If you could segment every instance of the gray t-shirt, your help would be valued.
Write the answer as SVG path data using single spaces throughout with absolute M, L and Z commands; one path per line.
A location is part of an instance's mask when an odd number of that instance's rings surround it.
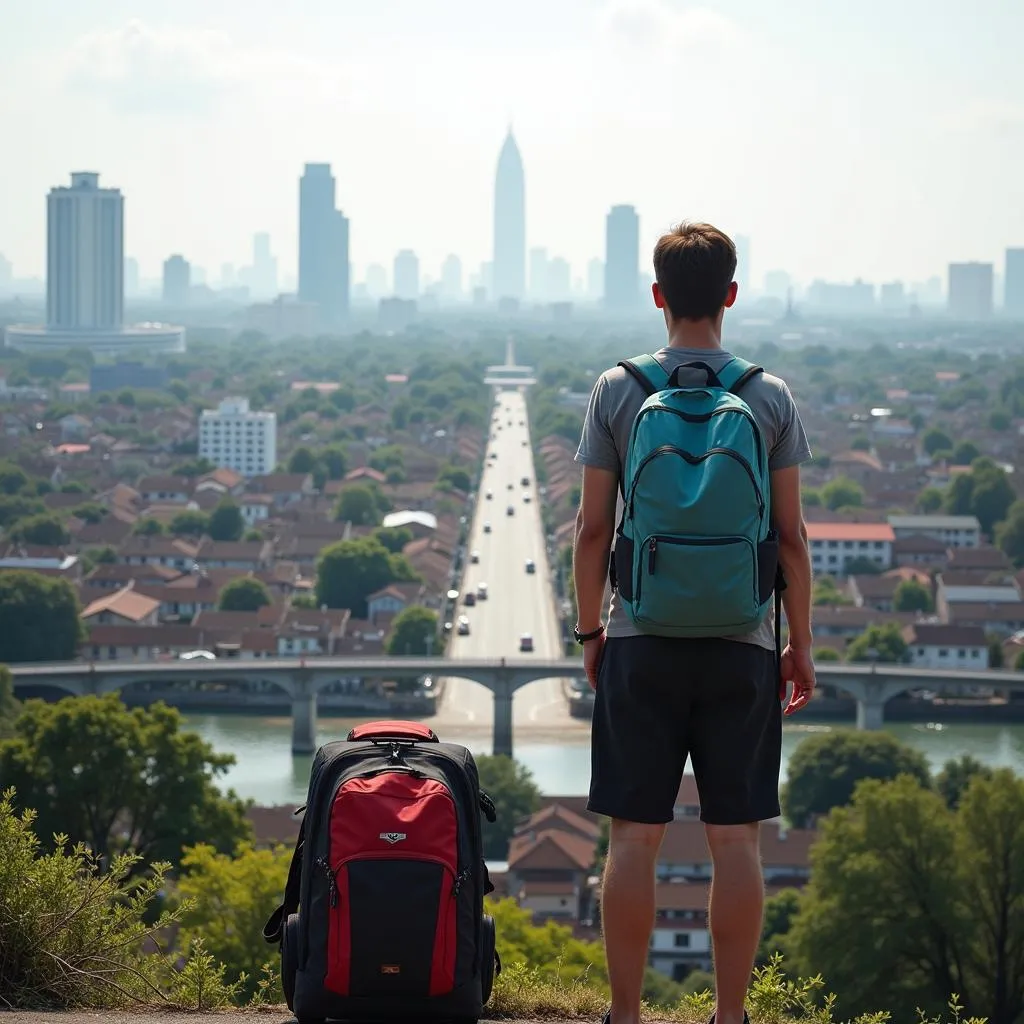
M 628 442 L 633 422 L 646 397 L 639 384 L 620 367 L 616 366 L 601 375 L 591 395 L 576 460 L 581 464 L 615 472 L 621 480 Z M 769 456 L 769 470 L 774 471 L 803 463 L 812 457 L 808 440 L 792 395 L 784 381 L 766 372 L 753 378 L 744 386 L 741 396 L 751 409 L 762 431 Z M 666 348 L 653 355 L 670 374 L 681 363 L 703 361 L 717 372 L 733 357 L 725 350 Z M 624 609 L 618 606 L 613 592 L 608 617 L 607 636 L 624 637 L 642 635 Z M 755 632 L 729 639 L 753 643 L 774 651 L 774 614 L 773 610 Z M 683 371 L 682 383 L 697 385 L 707 380 L 703 370 Z M 621 518 L 622 500 L 620 494 L 616 516 Z

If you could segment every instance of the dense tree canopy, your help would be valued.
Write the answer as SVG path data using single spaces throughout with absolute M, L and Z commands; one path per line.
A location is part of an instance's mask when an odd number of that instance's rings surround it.
M 52 514 L 38 514 L 20 520 L 11 527 L 10 532 L 11 539 L 27 544 L 48 547 L 59 547 L 67 544 L 70 539 L 67 529 L 61 519 Z
M 47 577 L 37 573 L 17 570 L 0 574 L 0 662 L 58 661 L 71 660 L 76 656 L 79 643 L 84 634 L 80 618 L 80 608 L 75 590 L 67 580 L 57 577 Z
M 412 605 L 400 611 L 393 621 L 390 634 L 387 639 L 387 654 L 400 656 L 407 655 L 413 656 L 436 655 L 441 654 L 438 629 L 438 615 L 428 608 Z
M 852 662 L 902 663 L 906 658 L 908 647 L 898 624 L 892 623 L 870 625 L 864 632 L 853 639 L 847 647 L 847 659 Z
M 266 585 L 260 580 L 253 577 L 241 577 L 232 580 L 223 588 L 219 596 L 218 607 L 220 611 L 242 611 L 249 612 L 256 611 L 265 606 L 271 604 L 271 594 Z
M 785 943 L 799 968 L 812 965 L 839 996 L 837 1008 L 842 1019 L 884 1004 L 895 1021 L 915 1020 L 918 1006 L 930 1017 L 942 1014 L 951 993 L 957 993 L 969 1014 L 987 1018 L 993 1024 L 1015 1024 L 1024 1010 L 1024 788 L 1024 781 L 1004 769 L 988 777 L 976 775 L 955 812 L 948 809 L 941 795 L 906 776 L 890 782 L 868 779 L 860 783 L 851 806 L 835 809 L 823 823 L 821 835 L 811 851 L 812 875 Z
M 17 806 L 35 809 L 39 836 L 66 833 L 73 842 L 81 841 L 106 859 L 133 849 L 147 860 L 179 864 L 184 848 L 203 841 L 226 853 L 251 835 L 243 803 L 231 792 L 222 796 L 215 782 L 235 760 L 229 755 L 219 755 L 195 733 L 182 730 L 180 713 L 162 704 L 128 710 L 114 694 L 103 696 L 70 697 L 54 703 L 27 701 L 15 723 L 14 736 L 0 742 L 0 778 L 17 790 Z
M 480 777 L 480 786 L 494 801 L 497 813 L 496 823 L 485 823 L 483 836 L 485 857 L 496 860 L 504 860 L 508 854 L 509 841 L 517 824 L 524 818 L 538 810 L 541 803 L 541 794 L 529 770 L 523 765 L 504 755 L 481 755 L 476 758 Z
M 826 814 L 834 807 L 847 805 L 852 798 L 856 784 L 863 778 L 892 779 L 902 773 L 908 774 L 927 786 L 931 779 L 927 761 L 921 753 L 902 743 L 888 733 L 844 729 L 808 736 L 799 743 L 789 761 L 787 780 L 781 791 L 784 814 L 795 826 L 810 826 L 817 817 Z
M 230 499 L 224 499 L 216 507 L 211 514 L 209 520 L 209 536 L 215 541 L 239 541 L 243 534 L 245 526 L 241 511 L 236 503 Z
M 326 605 L 331 608 L 348 608 L 355 618 L 365 618 L 367 613 L 366 601 L 369 595 L 392 582 L 416 579 L 404 556 L 390 552 L 375 537 L 369 536 L 354 540 L 342 541 L 327 547 L 320 554 L 317 565 L 316 593 L 318 605 Z

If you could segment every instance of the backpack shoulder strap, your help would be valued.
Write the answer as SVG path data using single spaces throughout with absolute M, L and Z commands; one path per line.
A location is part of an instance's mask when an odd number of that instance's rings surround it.
M 733 357 L 729 362 L 718 371 L 718 376 L 723 388 L 735 395 L 754 377 L 764 372 L 762 367 L 737 357 Z
M 620 361 L 617 365 L 621 367 L 637 381 L 648 396 L 665 389 L 668 385 L 669 375 L 653 356 L 645 354 L 631 359 Z
M 264 927 L 262 935 L 266 942 L 273 945 L 281 944 L 285 923 L 289 915 L 298 911 L 302 861 L 304 853 L 306 820 L 304 816 L 300 824 L 299 832 L 289 867 L 283 902 L 273 912 Z

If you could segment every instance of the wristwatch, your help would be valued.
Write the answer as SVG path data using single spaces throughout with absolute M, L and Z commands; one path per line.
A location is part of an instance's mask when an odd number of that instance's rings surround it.
M 595 630 L 584 634 L 581 634 L 575 625 L 573 631 L 574 637 L 577 643 L 581 645 L 589 641 L 599 637 L 605 632 L 605 626 L 602 622 Z

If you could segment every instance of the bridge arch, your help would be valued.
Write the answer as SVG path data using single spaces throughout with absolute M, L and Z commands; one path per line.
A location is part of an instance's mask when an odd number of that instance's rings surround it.
M 30 680 L 24 680 L 20 681 L 15 677 L 13 684 L 13 694 L 18 700 L 39 699 L 54 702 L 68 696 L 82 696 L 87 692 L 80 682 L 66 681 L 53 681 L 37 682 Z
M 237 673 L 227 673 L 205 670 L 195 676 L 189 676 L 179 671 L 164 673 L 148 672 L 137 675 L 123 674 L 105 676 L 98 680 L 95 692 L 102 693 L 121 692 L 123 696 L 137 697 L 144 693 L 198 694 L 239 693 L 275 697 L 286 702 L 292 700 L 294 693 L 293 687 L 287 678 L 272 672 L 261 673 L 256 665 L 251 675 L 241 679 Z M 211 704 L 216 702 L 211 696 Z

